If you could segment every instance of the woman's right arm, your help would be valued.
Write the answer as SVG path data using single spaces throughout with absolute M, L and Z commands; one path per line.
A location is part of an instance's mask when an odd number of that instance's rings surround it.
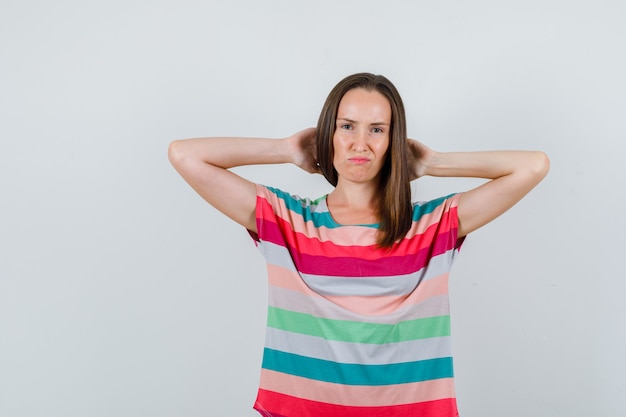
M 173 166 L 198 194 L 214 207 L 239 224 L 254 232 L 257 232 L 255 215 L 256 197 L 256 185 L 228 170 L 237 166 L 263 164 L 294 163 L 308 172 L 317 172 L 315 165 L 315 129 L 311 128 L 297 133 L 285 139 L 237 138 L 204 138 L 180 140 L 173 141 L 169 146 L 168 155 Z

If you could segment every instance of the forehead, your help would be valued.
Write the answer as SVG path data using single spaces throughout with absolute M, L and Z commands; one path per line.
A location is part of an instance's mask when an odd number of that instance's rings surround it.
M 344 94 L 339 104 L 337 116 L 339 118 L 347 117 L 354 120 L 363 119 L 379 119 L 380 122 L 390 122 L 391 118 L 391 107 L 387 98 L 382 94 L 375 90 L 367 90 L 363 88 L 356 88 L 350 90 Z

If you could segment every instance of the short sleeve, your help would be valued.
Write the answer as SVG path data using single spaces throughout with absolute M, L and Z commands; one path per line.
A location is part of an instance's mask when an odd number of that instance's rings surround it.
M 421 242 L 420 246 L 429 248 L 430 256 L 436 256 L 437 254 L 448 253 L 453 257 L 460 249 L 465 239 L 458 236 L 459 221 L 458 216 L 458 204 L 462 193 L 458 193 L 442 197 L 426 202 L 414 203 L 413 218 L 413 225 L 409 234 L 419 236 Z
M 461 247 L 465 239 L 465 236 L 459 238 L 458 235 L 459 227 L 458 208 L 458 204 L 463 193 L 457 193 L 450 196 L 446 199 L 445 210 L 446 215 L 448 218 L 448 222 L 450 225 L 450 239 L 454 241 L 454 248 L 458 251 Z
M 286 245 L 286 235 L 292 232 L 291 222 L 294 215 L 294 205 L 297 205 L 299 197 L 288 194 L 278 189 L 256 184 L 257 194 L 255 212 L 257 232 L 249 232 L 257 247 L 263 242 L 272 242 L 281 245 Z
M 256 184 L 256 192 L 255 215 L 257 232 L 247 230 L 257 246 L 259 245 L 264 234 L 263 228 L 265 224 L 265 218 L 269 216 L 269 221 L 276 221 L 276 216 L 273 209 L 272 204 L 273 199 L 270 192 L 266 186 L 260 184 Z

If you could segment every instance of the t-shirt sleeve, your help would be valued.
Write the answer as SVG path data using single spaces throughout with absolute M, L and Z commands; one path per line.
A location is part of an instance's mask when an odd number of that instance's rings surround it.
M 280 221 L 288 216 L 287 210 L 283 198 L 279 195 L 284 194 L 279 190 L 273 189 L 260 184 L 256 185 L 257 192 L 255 214 L 256 220 L 257 232 L 248 231 L 257 246 L 258 246 L 264 241 L 278 240 L 278 243 L 283 240 L 280 228 L 284 222 Z
M 430 247 L 431 255 L 446 253 L 454 254 L 459 251 L 465 239 L 464 237 L 459 238 L 458 233 L 459 222 L 458 215 L 458 204 L 462 193 L 458 193 L 421 203 L 415 203 L 413 215 L 416 230 L 412 232 L 422 236 L 422 245 Z
M 449 219 L 450 229 L 450 238 L 454 240 L 454 248 L 458 251 L 461 247 L 465 239 L 465 236 L 459 238 L 458 234 L 459 228 L 458 208 L 458 204 L 461 197 L 464 193 L 456 193 L 446 199 L 446 204 L 447 208 L 446 212 Z
M 462 245 L 465 240 L 465 236 L 459 237 L 459 214 L 458 210 L 459 202 L 463 193 L 457 193 L 448 198 L 449 204 L 448 216 L 450 217 L 450 223 L 453 225 L 452 230 L 452 237 L 455 241 L 454 247 L 457 251 L 460 250 Z

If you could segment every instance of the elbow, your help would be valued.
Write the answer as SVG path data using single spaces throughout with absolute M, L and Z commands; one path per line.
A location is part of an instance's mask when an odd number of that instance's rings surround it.
M 177 169 L 182 163 L 184 159 L 184 152 L 183 150 L 184 146 L 181 140 L 174 140 L 169 144 L 168 151 L 168 158 L 171 164 Z
M 533 187 L 543 180 L 550 168 L 550 160 L 546 153 L 539 151 L 528 151 L 524 160 L 519 167 L 519 173 L 525 177 L 529 184 L 533 184 Z
M 533 172 L 542 180 L 547 174 L 550 168 L 550 162 L 549 158 L 546 153 L 541 151 L 534 152 L 533 167 Z

